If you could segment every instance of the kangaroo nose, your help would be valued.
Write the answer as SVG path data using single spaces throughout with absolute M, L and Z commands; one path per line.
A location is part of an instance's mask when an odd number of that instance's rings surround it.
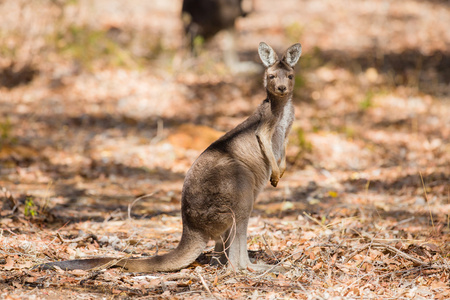
M 279 91 L 283 93 L 284 92 L 285 92 L 287 88 L 285 87 L 287 86 L 281 85 L 283 86 L 279 86 L 278 89 Z

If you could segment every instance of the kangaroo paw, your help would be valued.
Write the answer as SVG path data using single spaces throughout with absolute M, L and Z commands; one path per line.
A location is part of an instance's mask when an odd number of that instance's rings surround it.
M 278 176 L 274 177 L 276 176 L 272 176 L 270 180 L 272 186 L 275 187 L 276 187 L 278 183 L 280 178 Z

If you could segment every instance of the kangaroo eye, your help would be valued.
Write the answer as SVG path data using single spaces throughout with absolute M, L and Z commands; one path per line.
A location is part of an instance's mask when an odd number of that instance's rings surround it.
M 275 76 L 271 74 L 272 75 L 267 76 L 270 78 L 268 79 L 274 79 L 275 77 Z
M 290 75 L 287 77 L 291 80 L 295 77 L 292 75 Z

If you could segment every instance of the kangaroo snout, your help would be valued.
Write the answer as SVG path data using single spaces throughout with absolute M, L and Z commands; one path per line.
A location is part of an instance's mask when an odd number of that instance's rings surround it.
M 286 92 L 287 89 L 285 85 L 279 85 L 281 86 L 277 86 L 279 87 L 277 88 L 279 92 L 283 93 Z

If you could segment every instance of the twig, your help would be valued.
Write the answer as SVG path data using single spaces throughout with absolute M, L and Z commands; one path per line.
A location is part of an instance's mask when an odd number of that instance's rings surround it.
M 373 243 L 372 246 L 375 247 L 379 247 L 384 248 L 403 257 L 404 258 L 409 260 L 417 264 L 423 266 L 428 264 L 426 263 L 421 260 L 411 256 L 396 248 L 392 246 L 380 243 Z
M 329 247 L 342 248 L 346 248 L 346 246 L 344 246 L 336 244 L 329 244 L 321 243 L 319 244 L 314 244 L 307 247 L 306 250 L 307 250 L 318 247 Z
M 419 172 L 420 178 L 421 178 L 422 186 L 425 198 L 428 208 L 432 225 L 433 229 L 434 232 L 435 230 L 435 229 L 433 217 L 431 210 L 430 205 L 428 198 L 427 191 L 426 193 L 426 188 L 424 182 L 423 177 L 421 172 Z
M 232 270 L 228 268 L 224 268 L 224 270 L 225 270 L 223 274 L 218 275 L 216 274 L 218 277 L 217 281 L 221 281 L 225 278 L 231 275 L 236 275 L 236 271 L 234 270 Z
M 295 252 L 290 255 L 279 261 L 280 262 L 274 265 L 270 268 L 266 270 L 266 271 L 259 275 L 255 276 L 255 278 L 258 278 L 263 276 L 267 274 L 276 268 L 288 259 L 297 254 L 303 252 L 303 250 Z
M 345 287 L 341 293 L 341 295 L 344 295 L 346 291 L 350 289 L 353 285 L 360 281 L 364 278 L 370 275 L 371 274 L 366 274 L 358 278 L 351 283 L 347 286 Z
M 385 244 L 377 242 L 372 242 L 363 246 L 350 254 L 348 258 L 342 263 L 346 263 L 356 255 L 361 252 L 368 248 L 373 247 L 383 248 L 391 252 L 398 254 L 398 255 L 415 263 L 422 266 L 428 264 L 426 263 L 421 260 L 409 255 L 398 249 L 392 246 Z
M 98 242 L 98 240 L 97 236 L 91 233 L 87 234 L 84 234 L 83 236 L 70 240 L 64 239 L 58 231 L 57 235 L 58 239 L 63 243 L 77 243 L 79 242 L 89 240 L 87 239 L 92 238 L 93 240 Z
M 379 278 L 386 277 L 396 274 L 410 274 L 414 272 L 422 271 L 428 269 L 442 270 L 446 270 L 448 271 L 450 270 L 450 266 L 448 265 L 441 265 L 434 264 L 430 265 L 423 265 L 409 269 L 405 270 L 396 271 L 390 272 L 386 274 L 378 276 L 381 277 Z
M 408 218 L 401 221 L 397 222 L 396 226 L 397 224 L 397 226 L 402 224 L 407 223 L 410 221 L 414 220 L 415 219 L 414 215 L 413 217 Z
M 102 271 L 114 266 L 119 262 L 123 260 L 125 260 L 131 257 L 131 255 L 126 256 L 115 259 L 112 260 L 102 265 L 95 267 L 91 269 L 87 270 L 88 274 L 80 279 L 80 285 L 84 284 L 87 280 L 94 278 L 99 275 Z
M 346 260 L 342 263 L 345 264 L 349 262 L 347 261 L 350 261 L 354 256 L 368 248 L 371 244 L 367 244 L 362 247 L 358 249 L 351 253 L 347 259 L 344 259 Z
M 211 297 L 215 298 L 214 296 L 207 285 L 203 277 L 200 273 L 201 272 L 196 272 L 200 279 L 202 284 L 210 296 Z
M 130 254 L 127 255 L 119 258 L 117 258 L 112 260 L 104 264 L 91 269 L 90 271 L 94 271 L 92 272 L 99 271 L 105 269 L 107 269 L 116 265 L 121 261 L 126 260 L 127 260 L 133 256 Z M 121 268 L 124 269 L 125 269 L 126 265 L 125 265 Z
M 84 285 L 85 282 L 90 279 L 95 279 L 95 277 L 96 277 L 100 274 L 102 270 L 97 270 L 99 271 L 89 271 L 89 273 L 85 276 L 81 277 L 79 283 L 80 285 Z
M 132 203 L 128 205 L 128 219 L 132 220 L 131 219 L 131 210 L 135 203 L 145 198 L 151 197 L 156 193 L 160 191 L 158 190 L 157 190 L 153 192 L 152 193 L 141 196 L 135 199 Z
M 262 235 L 262 237 L 267 248 L 272 256 L 277 262 L 279 261 L 277 257 L 275 256 L 268 243 L 266 240 L 264 235 Z
M 170 281 L 187 280 L 197 280 L 197 277 L 193 275 L 184 273 L 176 273 L 174 274 L 170 274 L 162 277 L 166 281 Z
M 230 210 L 233 221 L 230 231 L 225 241 L 224 242 L 222 236 L 221 239 L 224 246 L 224 250 L 223 250 L 226 256 L 226 251 L 230 248 L 236 236 L 237 230 L 236 220 L 234 211 L 229 207 L 226 207 Z M 230 241 L 228 248 L 226 245 L 230 239 L 231 237 L 231 243 Z
M 154 144 L 162 140 L 164 131 L 164 121 L 162 119 L 158 119 L 157 122 L 157 130 L 156 134 L 151 140 L 151 144 Z
M 236 270 L 234 266 L 231 262 L 228 256 L 227 251 L 226 243 L 227 242 L 223 241 L 223 237 L 221 235 L 221 239 L 224 246 L 223 254 L 225 255 L 226 259 L 226 260 L 233 269 L 234 273 L 236 273 Z M 221 265 L 220 260 L 220 259 L 214 258 L 220 263 Z M 234 236 L 233 239 L 234 241 Z M 231 235 L 231 232 L 230 233 Z M 230 244 L 231 246 L 231 243 Z
M 227 207 L 231 212 L 233 220 L 233 222 L 228 235 L 225 241 L 224 241 L 222 236 L 220 236 L 221 240 L 223 244 L 223 251 L 222 251 L 225 256 L 227 260 L 227 261 L 232 268 L 235 274 L 236 272 L 236 270 L 234 266 L 231 262 L 228 256 L 227 251 L 231 246 L 236 236 L 237 228 L 235 216 L 234 211 L 229 207 Z M 232 239 L 228 246 L 226 245 L 228 241 L 231 237 Z
M 47 188 L 44 199 L 45 200 L 44 204 L 40 210 L 42 214 L 43 213 L 46 211 L 50 201 L 50 187 L 52 186 L 53 182 L 51 179 L 47 185 Z
M 321 229 L 327 230 L 328 228 L 328 227 L 324 225 L 318 220 L 309 215 L 308 213 L 304 212 L 302 213 L 308 218 L 316 223 L 320 226 L 323 228 Z

